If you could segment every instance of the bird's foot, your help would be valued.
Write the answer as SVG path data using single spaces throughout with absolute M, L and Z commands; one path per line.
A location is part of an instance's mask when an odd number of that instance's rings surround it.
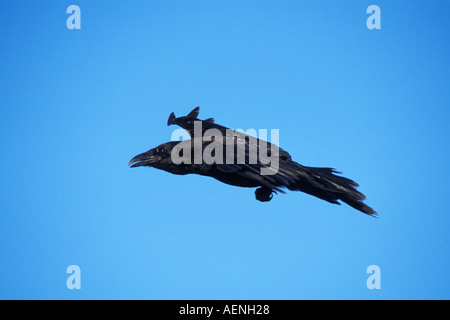
M 275 193 L 277 192 L 267 187 L 261 187 L 257 189 L 256 189 L 255 193 L 256 199 L 262 202 L 267 202 L 271 200 L 273 196 L 272 192 L 273 193 Z

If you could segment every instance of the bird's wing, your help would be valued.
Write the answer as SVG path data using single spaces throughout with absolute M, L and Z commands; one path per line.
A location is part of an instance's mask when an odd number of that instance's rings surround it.
M 290 156 L 287 152 L 275 145 L 259 139 L 247 140 L 244 135 L 234 139 L 224 139 L 222 144 L 221 141 L 213 142 L 203 141 L 205 147 L 211 144 L 215 144 L 216 151 L 222 148 L 222 161 L 214 163 L 214 168 L 224 173 L 235 173 L 247 179 L 253 180 L 264 186 L 281 191 L 278 187 L 288 187 L 295 184 L 300 180 L 307 181 L 313 185 L 318 184 L 310 176 L 306 169 L 298 163 L 292 161 Z

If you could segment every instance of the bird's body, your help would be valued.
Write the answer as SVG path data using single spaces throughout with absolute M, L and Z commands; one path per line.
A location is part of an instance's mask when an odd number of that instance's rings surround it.
M 272 200 L 272 192 L 283 192 L 282 187 L 294 191 L 302 191 L 334 204 L 340 204 L 337 200 L 341 200 L 358 210 L 370 215 L 376 215 L 375 211 L 364 203 L 365 196 L 355 189 L 359 185 L 353 180 L 334 174 L 338 172 L 331 168 L 323 168 L 307 167 L 293 161 L 289 153 L 275 145 L 216 124 L 213 119 L 201 120 L 197 118 L 199 110 L 197 106 L 188 116 L 176 118 L 173 113 L 169 116 L 168 125 L 176 124 L 188 131 L 192 139 L 188 140 L 168 142 L 135 157 L 130 162 L 131 167 L 144 166 L 151 166 L 175 174 L 197 174 L 212 177 L 226 184 L 242 187 L 258 187 L 255 193 L 258 200 L 264 202 Z M 204 138 L 210 129 L 215 129 L 222 135 L 222 139 L 216 135 L 212 138 Z M 270 163 L 262 156 L 270 155 Z M 201 133 L 195 131 L 201 123 Z

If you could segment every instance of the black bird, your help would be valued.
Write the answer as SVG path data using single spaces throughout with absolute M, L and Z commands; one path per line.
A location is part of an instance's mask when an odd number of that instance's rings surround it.
M 196 174 L 212 177 L 224 183 L 241 187 L 259 187 L 255 192 L 257 200 L 265 202 L 272 200 L 272 193 L 285 192 L 280 188 L 286 188 L 293 191 L 302 191 L 334 204 L 339 204 L 338 199 L 366 214 L 375 216 L 376 212 L 362 201 L 367 197 L 355 189 L 360 185 L 352 180 L 335 174 L 339 172 L 332 168 L 320 168 L 303 166 L 292 160 L 289 153 L 275 145 L 216 124 L 212 118 L 204 120 L 198 120 L 199 106 L 186 116 L 177 118 L 173 112 L 169 117 L 168 125 L 176 124 L 188 131 L 192 139 L 183 141 L 174 141 L 165 143 L 133 158 L 129 163 L 130 167 L 147 166 L 154 167 L 177 175 Z M 261 146 L 267 146 L 267 155 L 272 157 L 272 161 L 278 164 L 274 170 L 273 163 L 269 163 L 260 158 Z M 216 129 L 216 133 L 220 133 L 223 138 L 205 136 L 209 129 Z M 200 155 L 210 154 L 214 161 L 208 160 Z M 201 123 L 201 132 L 194 131 L 197 123 L 197 129 Z M 233 149 L 231 159 L 227 158 Z M 262 170 L 266 170 L 266 174 L 261 174 Z

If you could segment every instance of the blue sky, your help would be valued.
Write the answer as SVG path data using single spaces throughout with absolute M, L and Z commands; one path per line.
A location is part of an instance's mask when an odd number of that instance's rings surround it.
M 450 66 L 448 1 L 231 1 L 2 1 L 0 5 L 0 69 L 0 129 L 2 153 L 0 160 L 0 299 L 449 299 L 449 174 Z M 183 115 L 200 105 L 200 118 L 214 117 L 218 123 L 233 128 L 280 129 L 280 146 L 305 166 L 332 166 L 358 182 L 380 218 L 371 218 L 346 205 L 333 205 L 297 191 L 277 195 L 268 204 L 255 201 L 253 189 L 232 187 L 201 176 L 177 176 L 149 168 L 130 169 L 127 162 L 135 155 L 169 140 L 174 127 L 165 126 L 170 112 Z M 74 4 L 81 8 L 81 30 L 68 30 L 66 7 Z M 381 30 L 368 30 L 366 7 L 374 4 L 381 8 Z M 77 264 L 81 271 L 81 289 L 68 290 L 66 267 Z M 368 290 L 366 268 L 376 264 L 381 270 L 381 289 Z

